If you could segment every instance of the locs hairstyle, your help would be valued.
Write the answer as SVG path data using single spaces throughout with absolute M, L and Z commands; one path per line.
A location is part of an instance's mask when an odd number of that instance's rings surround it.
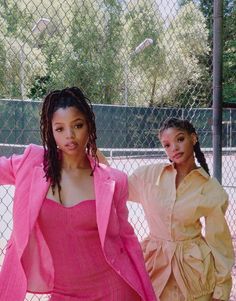
M 198 138 L 198 136 L 194 127 L 187 119 L 169 118 L 167 119 L 166 119 L 159 130 L 159 138 L 161 138 L 162 134 L 165 130 L 170 128 L 174 128 L 186 131 L 186 132 L 190 134 L 194 133 Z M 194 148 L 195 157 L 203 169 L 210 175 L 208 165 L 207 165 L 205 157 L 202 151 L 201 150 L 199 141 L 197 138 L 197 141 L 193 148 Z
M 47 95 L 43 101 L 40 122 L 40 132 L 44 149 L 44 160 L 43 162 L 46 179 L 51 181 L 52 191 L 55 192 L 55 187 L 58 186 L 59 197 L 61 202 L 60 192 L 61 190 L 60 182 L 61 180 L 61 165 L 60 154 L 53 136 L 52 123 L 53 114 L 60 108 L 76 107 L 80 112 L 84 114 L 87 122 L 89 134 L 89 139 L 86 147 L 87 153 L 94 157 L 95 161 L 95 168 L 98 162 L 98 159 L 96 155 L 97 148 L 96 145 L 96 138 L 97 140 L 96 131 L 95 118 L 90 100 L 86 97 L 80 89 L 76 87 L 71 87 L 60 90 L 56 90 L 51 92 Z M 93 170 L 91 175 L 93 174 Z

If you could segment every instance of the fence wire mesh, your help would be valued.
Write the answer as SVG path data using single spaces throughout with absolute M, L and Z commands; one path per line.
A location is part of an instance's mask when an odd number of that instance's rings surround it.
M 177 116 L 191 119 L 199 132 L 201 144 L 205 150 L 212 175 L 212 43 L 213 1 L 209 0 L 52 0 L 9 0 L 0 2 L 0 99 L 0 147 L 1 155 L 9 155 L 22 152 L 24 144 L 33 143 L 40 143 L 38 124 L 40 101 L 45 94 L 53 89 L 76 85 L 82 88 L 94 103 L 98 132 L 98 144 L 109 158 L 111 165 L 125 171 L 129 174 L 138 166 L 164 160 L 156 135 L 157 130 L 164 119 L 171 116 Z M 236 246 L 236 228 L 235 223 L 236 207 L 235 152 L 236 110 L 228 109 L 223 111 L 223 177 L 222 182 L 230 196 L 230 205 L 226 215 Z M 236 5 L 235 0 L 227 0 L 224 5 L 225 31 L 225 42 L 223 56 L 223 88 L 224 101 L 235 101 L 235 49 Z M 12 228 L 12 200 L 15 188 L 3 185 L 0 190 L 0 266 Z M 140 240 L 148 234 L 148 228 L 141 207 L 129 203 L 130 219 Z M 230 301 L 236 300 L 236 271 L 233 270 L 234 282 Z M 48 296 L 39 296 L 27 294 L 26 300 L 47 300 Z

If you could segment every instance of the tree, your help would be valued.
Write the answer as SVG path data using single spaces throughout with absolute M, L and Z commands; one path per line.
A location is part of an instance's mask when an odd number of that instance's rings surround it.
M 21 2 L 9 1 L 2 2 L 1 12 L 1 16 L 4 21 L 5 27 L 4 32 L 1 27 L 1 42 L 2 54 L 6 53 L 2 61 L 4 64 L 3 68 L 4 72 L 4 83 L 0 93 L 3 97 L 14 98 L 21 98 L 21 85 L 23 84 L 26 90 L 28 89 L 35 75 L 43 74 L 44 60 L 39 49 L 34 47 L 31 29 L 32 29 L 32 13 L 25 8 L 25 10 L 21 8 Z
M 53 19 L 53 23 L 51 28 L 52 34 L 45 37 L 41 49 L 46 58 L 47 66 L 47 85 L 46 90 L 55 89 L 64 86 L 78 85 L 84 89 L 89 96 L 94 102 L 102 103 L 117 103 L 121 102 L 120 83 L 122 80 L 120 63 L 119 58 L 122 41 L 122 32 L 123 26 L 121 23 L 122 15 L 121 17 L 122 9 L 119 1 L 109 0 L 100 0 L 92 5 L 89 2 L 79 1 L 70 5 L 66 11 L 66 20 Z M 35 84 L 37 87 L 38 79 L 37 77 Z
M 124 42 L 124 34 L 122 20 L 123 15 L 121 2 L 113 0 L 104 0 L 105 16 L 104 14 L 105 20 L 103 38 L 103 45 L 101 51 L 101 62 L 100 69 L 102 89 L 104 96 L 103 103 L 123 103 L 121 89 L 121 85 L 123 78 L 122 74 L 121 55 L 121 46 Z
M 223 59 L 223 101 L 230 103 L 236 103 L 236 83 L 235 79 L 236 69 L 236 0 L 225 0 L 224 15 L 224 36 Z
M 155 94 L 160 76 L 163 74 L 165 55 L 160 46 L 160 36 L 162 36 L 164 29 L 164 24 L 161 18 L 158 7 L 154 0 L 147 0 L 145 1 L 139 1 L 134 5 L 126 15 L 126 19 L 128 23 L 127 34 L 130 39 L 128 46 L 128 50 L 126 54 L 126 60 L 125 64 L 130 64 L 130 72 L 129 76 L 130 80 L 128 84 L 130 93 L 129 104 L 137 103 L 138 98 L 144 105 L 153 106 Z M 154 42 L 153 45 L 136 54 L 132 52 L 140 43 L 147 38 L 151 38 Z
M 7 30 L 7 25 L 2 15 L 2 13 L 0 13 L 0 21 L 1 26 L 0 35 L 0 98 L 3 98 L 6 92 L 5 91 L 5 84 L 6 62 L 6 53 L 4 37 L 5 37 Z M 0 12 L 3 10 L 3 9 L 0 3 Z
M 164 73 L 156 93 L 157 104 L 173 106 L 198 106 L 207 105 L 208 99 L 201 89 L 209 85 L 209 81 L 202 83 L 202 79 L 207 71 L 206 66 L 201 63 L 201 58 L 208 53 L 209 49 L 208 42 L 208 31 L 206 27 L 204 17 L 198 8 L 193 3 L 189 3 L 182 6 L 164 33 L 162 43 L 165 50 L 166 58 L 166 72 Z M 206 92 L 208 90 L 204 88 Z
M 236 11 L 236 0 L 223 0 L 223 18 L 224 34 L 223 39 L 224 43 L 223 50 L 223 101 L 228 102 L 236 102 L 236 96 L 235 92 L 236 88 L 235 80 L 236 66 L 236 41 Z M 214 4 L 212 0 L 195 0 L 195 2 L 199 7 L 206 19 L 206 22 L 209 33 L 209 39 L 210 50 L 208 55 L 202 61 L 205 65 L 209 67 L 209 72 L 208 77 L 211 78 L 212 76 L 212 60 L 213 38 L 213 4 Z M 186 2 L 190 2 L 192 0 L 181 0 L 180 5 L 186 4 Z

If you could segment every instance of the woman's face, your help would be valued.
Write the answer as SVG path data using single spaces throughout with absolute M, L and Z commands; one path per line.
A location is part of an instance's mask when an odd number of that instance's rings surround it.
M 69 107 L 65 108 L 59 108 L 53 115 L 52 122 L 52 126 L 53 134 L 56 144 L 62 152 L 64 154 L 69 155 L 73 155 L 83 153 L 85 153 L 86 146 L 88 142 L 89 137 L 89 133 L 88 126 L 86 119 L 83 113 L 82 113 L 75 107 Z
M 194 160 L 194 151 L 193 147 L 195 144 L 197 140 L 196 134 L 190 134 L 185 130 L 174 128 L 168 128 L 162 132 L 160 139 L 162 145 L 168 157 L 173 163 L 177 164 L 181 164 L 186 163 L 190 160 Z

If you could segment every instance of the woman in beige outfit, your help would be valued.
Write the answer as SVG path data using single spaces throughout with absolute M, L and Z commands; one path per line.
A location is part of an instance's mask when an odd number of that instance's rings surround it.
M 150 234 L 142 244 L 147 269 L 151 278 L 156 294 L 163 301 L 205 301 L 228 300 L 231 288 L 231 270 L 234 260 L 234 256 L 231 237 L 224 215 L 228 204 L 228 196 L 217 180 L 209 176 L 209 170 L 199 144 L 196 132 L 191 123 L 186 120 L 172 118 L 165 121 L 160 131 L 159 136 L 161 142 L 171 163 L 150 165 L 138 168 L 129 178 L 129 199 L 142 204 L 150 230 Z M 202 236 L 202 225 L 200 221 L 201 216 L 205 218 L 205 234 Z M 195 156 L 201 166 L 197 166 L 195 162 Z

